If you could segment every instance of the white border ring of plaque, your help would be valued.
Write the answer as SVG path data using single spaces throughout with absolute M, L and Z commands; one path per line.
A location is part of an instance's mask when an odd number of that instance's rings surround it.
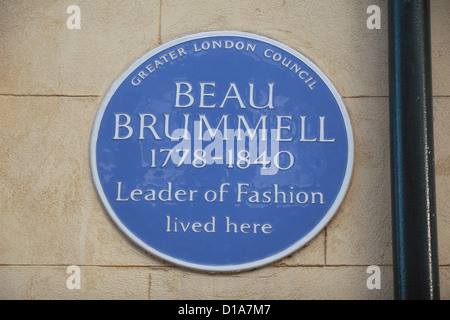
M 320 233 L 336 213 L 347 192 L 352 174 L 354 146 L 352 130 L 349 117 L 341 97 L 333 85 L 317 66 L 304 56 L 295 50 L 279 42 L 263 36 L 243 32 L 231 31 L 217 31 L 215 32 L 205 32 L 182 37 L 164 44 L 150 51 L 131 65 L 113 84 L 102 101 L 93 128 L 90 150 L 91 166 L 94 183 L 101 199 L 109 215 L 119 228 L 135 243 L 140 247 L 159 258 L 177 265 L 198 270 L 213 271 L 239 271 L 257 268 L 279 260 L 291 254 L 311 241 L 314 237 Z M 98 145 L 100 140 L 99 135 L 104 117 L 112 98 L 124 82 L 143 68 L 144 64 L 165 50 L 198 40 L 210 39 L 216 37 L 237 37 L 241 39 L 247 39 L 271 46 L 291 55 L 303 63 L 314 72 L 317 80 L 325 84 L 338 106 L 345 128 L 347 143 L 345 172 L 338 188 L 337 194 L 319 222 L 314 225 L 307 233 L 294 242 L 274 253 L 269 253 L 266 257 L 262 254 L 258 257 L 242 263 L 204 263 L 178 257 L 153 245 L 148 241 L 144 240 L 133 231 L 129 224 L 123 221 L 125 215 L 113 207 L 112 197 L 105 192 L 103 174 L 99 173 Z M 141 77 L 140 81 L 144 82 L 147 80 Z

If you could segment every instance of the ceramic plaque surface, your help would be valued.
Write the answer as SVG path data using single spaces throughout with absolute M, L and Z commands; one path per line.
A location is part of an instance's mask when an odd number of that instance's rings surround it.
M 253 34 L 237 32 L 208 32 L 184 37 L 163 45 L 149 52 L 131 66 L 113 85 L 101 104 L 94 126 L 91 145 L 91 161 L 94 180 L 100 196 L 110 216 L 123 232 L 142 248 L 163 259 L 190 268 L 214 271 L 228 271 L 254 268 L 278 260 L 303 246 L 322 230 L 336 212 L 347 190 L 353 163 L 353 139 L 348 115 L 340 96 L 327 78 L 312 62 L 296 51 L 276 41 Z

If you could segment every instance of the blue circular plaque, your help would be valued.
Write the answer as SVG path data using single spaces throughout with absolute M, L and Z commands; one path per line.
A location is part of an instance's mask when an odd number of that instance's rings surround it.
M 349 118 L 341 98 L 326 76 L 310 61 L 298 52 L 276 41 L 257 35 L 238 32 L 207 32 L 184 37 L 165 44 L 149 52 L 131 66 L 112 86 L 102 103 L 95 122 L 91 144 L 91 164 L 96 187 L 107 211 L 118 227 L 138 245 L 162 259 L 190 268 L 213 271 L 230 271 L 254 268 L 281 259 L 306 244 L 323 229 L 336 212 L 348 188 L 353 164 L 353 139 Z

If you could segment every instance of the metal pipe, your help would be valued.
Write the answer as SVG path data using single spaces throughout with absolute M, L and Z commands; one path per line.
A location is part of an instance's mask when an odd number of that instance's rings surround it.
M 389 0 L 389 59 L 390 101 L 392 214 L 393 244 L 394 298 L 404 300 L 419 300 L 439 299 L 439 279 L 437 243 L 433 135 L 430 28 L 430 5 L 428 0 Z

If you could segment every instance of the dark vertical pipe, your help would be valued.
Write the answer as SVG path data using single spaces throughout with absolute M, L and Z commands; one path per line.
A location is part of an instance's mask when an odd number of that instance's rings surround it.
M 434 164 L 431 71 L 429 0 L 389 0 L 389 49 L 390 83 L 391 157 L 392 191 L 392 211 L 395 299 L 415 299 L 419 300 L 439 299 L 439 279 L 436 223 Z

